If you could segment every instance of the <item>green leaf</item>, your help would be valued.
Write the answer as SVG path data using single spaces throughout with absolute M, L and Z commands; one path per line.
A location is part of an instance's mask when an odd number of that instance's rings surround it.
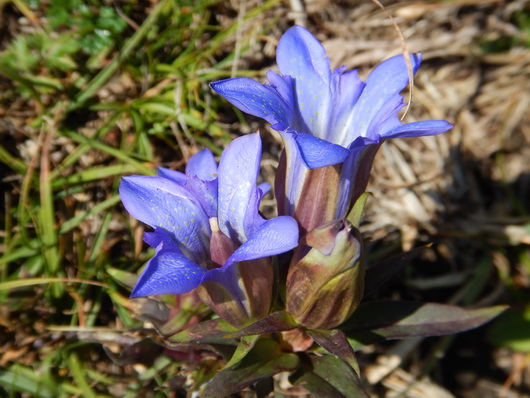
M 523 311 L 510 310 L 501 315 L 490 327 L 488 333 L 488 337 L 491 342 L 498 346 L 508 347 L 513 350 L 521 352 L 530 352 L 530 306 L 526 306 L 528 307 Z
M 162 326 L 158 326 L 155 322 L 155 326 L 159 334 L 166 337 L 172 336 L 184 330 L 194 316 L 195 318 L 201 319 L 207 315 L 210 311 L 207 306 L 203 304 L 199 304 L 196 300 L 191 297 L 182 295 L 179 301 L 178 310 L 175 315 L 165 322 Z
M 366 203 L 368 199 L 372 194 L 368 192 L 364 192 L 364 193 L 360 195 L 349 214 L 347 215 L 346 219 L 351 222 L 351 224 L 358 228 L 360 224 Z
M 337 329 L 332 330 L 308 330 L 307 334 L 315 340 L 315 342 L 332 354 L 337 356 L 348 363 L 357 374 L 360 374 L 359 366 L 354 351 L 350 345 L 344 333 Z
M 242 337 L 232 357 L 222 369 L 227 369 L 239 363 L 253 348 L 260 337 L 258 334 L 254 336 L 248 336 Z
M 70 352 L 68 363 L 69 364 L 69 368 L 74 379 L 81 390 L 83 397 L 92 398 L 96 398 L 96 394 L 86 379 L 86 373 L 82 363 L 74 352 Z
M 269 315 L 266 317 L 242 329 L 235 334 L 238 336 L 245 336 L 267 334 L 290 330 L 299 326 L 293 318 L 286 311 L 279 311 Z
M 76 131 L 68 130 L 63 132 L 64 135 L 79 143 L 84 144 L 89 144 L 90 147 L 97 149 L 129 164 L 132 168 L 128 170 L 133 170 L 139 173 L 149 175 L 155 175 L 156 171 L 152 168 L 132 158 L 128 154 L 121 150 L 111 147 L 100 142 L 92 138 L 88 138 L 79 134 Z
M 87 280 L 75 279 L 64 278 L 46 277 L 40 278 L 30 278 L 18 279 L 10 281 L 2 282 L 0 284 L 0 291 L 10 291 L 14 289 L 37 285 L 43 284 L 62 283 L 78 283 L 92 285 L 96 286 L 107 287 L 106 285 L 100 282 Z
M 290 379 L 293 384 L 299 386 L 303 387 L 317 397 L 336 398 L 367 398 L 369 397 L 363 389 L 359 378 L 352 368 L 347 365 L 343 360 L 331 355 L 326 355 L 319 357 L 313 355 L 309 355 L 307 360 L 300 371 L 295 373 Z
M 218 372 L 208 384 L 201 397 L 206 398 L 217 398 L 226 397 L 260 381 L 268 378 L 283 371 L 291 371 L 296 369 L 300 363 L 300 358 L 295 353 L 283 353 L 277 342 L 270 340 L 259 340 L 255 346 L 239 364 L 238 366 Z
M 152 30 L 158 19 L 161 13 L 170 3 L 168 0 L 164 0 L 156 4 L 151 11 L 139 29 L 126 41 L 121 49 L 119 56 L 113 57 L 112 61 L 92 79 L 86 88 L 76 96 L 74 100 L 70 105 L 68 110 L 71 111 L 80 107 L 89 99 L 93 97 L 103 85 L 107 83 L 109 79 L 113 76 L 123 62 L 142 42 L 147 34 Z
M 497 306 L 478 309 L 467 309 L 455 306 L 433 303 L 424 303 L 397 301 L 389 301 L 387 302 L 374 302 L 362 304 L 345 324 L 341 325 L 341 329 L 346 332 L 347 336 L 357 342 L 360 346 L 374 343 L 378 341 L 396 339 L 419 337 L 437 336 L 462 332 L 482 325 L 502 313 L 508 307 L 504 306 Z
M 121 285 L 131 290 L 133 289 L 138 279 L 138 275 L 115 268 L 107 268 L 107 273 L 117 282 Z
M 226 341 L 230 338 L 233 338 L 234 333 L 238 330 L 223 320 L 218 318 L 199 323 L 179 333 L 169 337 L 166 336 L 166 340 L 171 343 L 201 342 L 202 343 L 217 343 L 220 341 Z
M 121 201 L 119 195 L 115 195 L 104 201 L 99 203 L 88 210 L 68 220 L 62 224 L 59 229 L 59 233 L 63 234 L 73 229 L 83 221 L 92 215 L 99 213 L 113 207 Z
M 22 175 L 26 174 L 28 166 L 21 160 L 17 158 L 12 155 L 5 149 L 3 145 L 0 145 L 0 162 L 9 167 L 17 173 Z

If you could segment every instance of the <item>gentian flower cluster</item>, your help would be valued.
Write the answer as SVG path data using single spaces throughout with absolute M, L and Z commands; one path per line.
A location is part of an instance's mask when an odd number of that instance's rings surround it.
M 259 133 L 244 135 L 232 141 L 221 156 L 218 164 L 210 150 L 203 150 L 190 158 L 184 173 L 159 167 L 157 176 L 132 176 L 123 178 L 119 188 L 123 204 L 129 213 L 153 230 L 144 234 L 144 241 L 155 250 L 155 255 L 145 266 L 132 291 L 132 297 L 191 293 L 193 305 L 200 300 L 213 311 L 198 323 L 202 309 L 189 318 L 187 311 L 165 318 L 161 325 L 154 323 L 161 338 L 156 341 L 172 350 L 200 354 L 205 349 L 224 357 L 224 367 L 205 383 L 204 375 L 212 373 L 198 368 L 198 381 L 191 388 L 207 398 L 225 397 L 253 385 L 264 395 L 273 391 L 273 375 L 284 371 L 291 372 L 290 381 L 319 396 L 369 397 L 362 385 L 354 350 L 377 341 L 454 333 L 477 327 L 503 312 L 506 306 L 471 309 L 442 304 L 399 301 L 363 301 L 365 278 L 371 291 L 418 254 L 421 248 L 388 259 L 367 269 L 362 237 L 358 228 L 367 196 L 365 192 L 374 156 L 383 142 L 392 138 L 434 135 L 447 131 L 453 125 L 440 119 L 403 124 L 397 115 L 404 103 L 400 92 L 409 84 L 409 71 L 404 56 L 396 56 L 380 63 L 363 82 L 355 70 L 347 72 L 343 66 L 332 71 L 323 47 L 305 28 L 296 25 L 284 34 L 278 43 L 277 60 L 280 73 L 268 72 L 268 85 L 242 76 L 211 83 L 212 89 L 245 112 L 263 118 L 282 135 L 284 145 L 274 183 L 278 216 L 267 219 L 260 213 L 261 199 L 272 189 L 268 183 L 257 184 L 263 145 Z M 409 63 L 415 74 L 421 62 L 421 55 L 411 54 Z M 331 355 L 311 352 L 317 343 Z
M 134 176 L 124 178 L 119 189 L 123 203 L 131 215 L 153 228 L 143 239 L 157 251 L 144 268 L 132 293 L 133 297 L 163 294 L 178 294 L 197 289 L 202 300 L 225 321 L 240 328 L 267 316 L 275 303 L 284 308 L 301 326 L 313 329 L 329 329 L 341 324 L 355 311 L 363 295 L 364 261 L 362 240 L 358 231 L 346 217 L 356 201 L 366 188 L 373 159 L 379 147 L 386 139 L 432 135 L 448 131 L 453 125 L 440 119 L 403 124 L 397 114 L 404 105 L 400 92 L 409 84 L 407 64 L 401 54 L 378 65 L 363 83 L 355 70 L 347 72 L 344 66 L 333 70 L 322 46 L 305 28 L 296 25 L 285 33 L 278 44 L 277 58 L 280 74 L 268 72 L 269 85 L 244 77 L 234 78 L 211 83 L 212 89 L 244 112 L 263 118 L 282 135 L 284 145 L 275 182 L 278 217 L 266 220 L 259 213 L 260 200 L 270 187 L 264 185 L 256 186 L 261 154 L 261 140 L 257 133 L 235 139 L 226 149 L 217 165 L 211 152 L 204 150 L 191 158 L 184 173 L 159 168 L 158 177 Z M 411 55 L 413 73 L 417 71 L 421 61 L 421 55 Z M 275 292 L 280 290 L 282 299 L 276 299 Z

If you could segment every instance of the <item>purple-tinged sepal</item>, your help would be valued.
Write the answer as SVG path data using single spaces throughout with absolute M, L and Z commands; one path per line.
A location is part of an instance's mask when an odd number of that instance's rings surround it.
M 310 231 L 319 226 L 336 219 L 336 208 L 339 195 L 339 184 L 341 169 L 341 165 L 336 165 L 310 170 L 306 174 L 300 194 L 301 199 L 297 204 L 294 210 L 294 217 L 299 223 L 301 230 L 305 232 Z
M 365 270 L 364 263 L 362 242 L 359 231 L 346 220 L 336 220 L 312 230 L 305 237 L 305 245 L 300 246 L 295 252 L 289 268 L 286 285 L 286 292 L 287 310 L 298 323 L 309 329 L 330 329 L 339 325 L 347 319 L 358 306 L 363 295 Z
M 271 258 L 261 258 L 255 260 L 238 262 L 231 265 L 209 271 L 203 279 L 202 283 L 198 290 L 201 300 L 205 303 L 224 320 L 238 329 L 247 326 L 268 315 L 273 302 L 274 284 L 276 275 Z
M 236 249 L 232 242 L 218 227 L 215 219 L 211 219 L 212 236 L 210 250 L 214 264 L 225 263 L 222 267 L 210 270 L 203 278 L 199 293 L 202 300 L 223 319 L 238 328 L 246 326 L 268 315 L 274 299 L 276 278 L 277 273 L 270 257 L 290 250 L 296 247 L 298 243 L 298 227 L 296 221 L 290 217 L 283 216 L 274 218 L 265 222 L 245 243 Z
M 271 257 L 291 250 L 297 246 L 299 235 L 297 222 L 291 217 L 281 216 L 266 220 L 259 213 L 260 201 L 269 185 L 256 186 L 261 158 L 261 137 L 256 133 L 237 138 L 230 144 L 221 157 L 218 170 L 218 193 L 217 216 L 209 219 L 211 233 L 210 252 L 212 267 L 203 277 L 199 291 L 200 297 L 210 308 L 231 325 L 240 328 L 267 316 L 272 305 L 275 288 L 276 275 Z

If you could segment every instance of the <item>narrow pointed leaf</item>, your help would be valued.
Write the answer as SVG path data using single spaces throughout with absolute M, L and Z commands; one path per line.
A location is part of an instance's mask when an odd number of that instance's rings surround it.
M 242 337 L 231 359 L 225 365 L 222 370 L 227 369 L 239 363 L 253 348 L 260 337 L 259 335 L 254 335 L 252 336 L 246 336 Z
M 337 329 L 332 330 L 308 330 L 307 332 L 309 336 L 313 338 L 315 342 L 332 354 L 340 358 L 350 365 L 355 372 L 359 375 L 360 371 L 358 363 L 354 351 L 350 345 L 345 334 L 341 331 Z
M 351 222 L 355 227 L 359 228 L 363 213 L 364 213 L 364 209 L 368 199 L 372 194 L 368 192 L 364 192 L 357 200 L 349 214 L 346 216 L 347 220 Z
M 117 282 L 121 285 L 126 287 L 131 290 L 133 289 L 138 279 L 138 275 L 124 271 L 120 269 L 114 268 L 107 268 L 107 273 Z
M 293 375 L 290 379 L 293 384 L 302 386 L 314 396 L 330 398 L 367 398 L 369 397 L 363 389 L 359 378 L 355 372 L 342 360 L 332 355 L 325 355 L 320 357 L 314 356 L 309 356 L 310 364 L 305 363 L 305 366 L 298 372 Z
M 478 327 L 502 313 L 508 307 L 504 306 L 497 306 L 478 309 L 467 309 L 455 306 L 433 303 L 424 303 L 397 301 L 391 302 L 372 302 L 361 305 L 341 328 L 348 336 L 363 344 L 370 344 L 378 341 L 407 338 L 436 336 L 457 333 Z
M 206 398 L 219 398 L 226 397 L 260 381 L 263 380 L 283 371 L 290 371 L 294 370 L 299 366 L 300 358 L 294 353 L 283 353 L 277 343 L 271 340 L 260 340 L 248 355 L 242 360 L 238 366 L 218 372 L 208 384 L 201 397 Z
M 181 307 L 177 313 L 158 328 L 157 329 L 158 333 L 162 336 L 168 337 L 180 332 L 183 330 L 193 317 L 195 317 L 200 314 L 200 310 L 196 310 L 192 311 Z
M 269 315 L 266 317 L 244 328 L 237 332 L 236 336 L 243 336 L 260 335 L 269 333 L 273 333 L 290 330 L 299 326 L 293 318 L 285 311 L 279 311 Z
M 199 342 L 207 342 L 212 341 L 217 342 L 219 337 L 223 337 L 227 335 L 232 335 L 236 330 L 234 327 L 221 319 L 215 319 L 203 322 L 202 322 L 166 339 L 172 343 L 182 343 L 194 341 Z

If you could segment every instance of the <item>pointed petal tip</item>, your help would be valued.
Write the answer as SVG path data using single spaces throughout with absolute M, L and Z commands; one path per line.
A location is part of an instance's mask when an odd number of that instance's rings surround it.
M 299 133 L 295 133 L 294 137 L 297 145 L 298 145 L 302 158 L 309 169 L 314 169 L 333 165 L 341 163 L 345 161 L 349 154 L 349 150 L 341 146 L 316 137 L 309 134 Z
M 453 124 L 444 120 L 424 120 L 426 121 L 421 121 L 404 124 L 382 135 L 381 137 L 386 139 L 387 138 L 414 137 L 437 135 L 446 132 L 454 127 Z
M 131 297 L 140 297 L 165 294 L 180 294 L 189 292 L 199 286 L 204 275 L 208 271 L 179 253 L 170 251 L 161 250 L 148 262 L 138 279 L 136 285 L 131 293 Z
M 225 266 L 229 266 L 235 262 L 246 261 L 269 257 L 286 252 L 298 246 L 299 232 L 298 224 L 295 219 L 289 216 L 279 216 L 267 221 L 241 246 L 234 252 L 226 262 Z
M 285 122 L 290 118 L 291 108 L 292 104 L 288 104 L 284 98 L 272 86 L 260 83 L 248 77 L 236 77 L 211 83 L 210 87 L 223 98 L 242 111 L 264 119 L 271 123 Z

